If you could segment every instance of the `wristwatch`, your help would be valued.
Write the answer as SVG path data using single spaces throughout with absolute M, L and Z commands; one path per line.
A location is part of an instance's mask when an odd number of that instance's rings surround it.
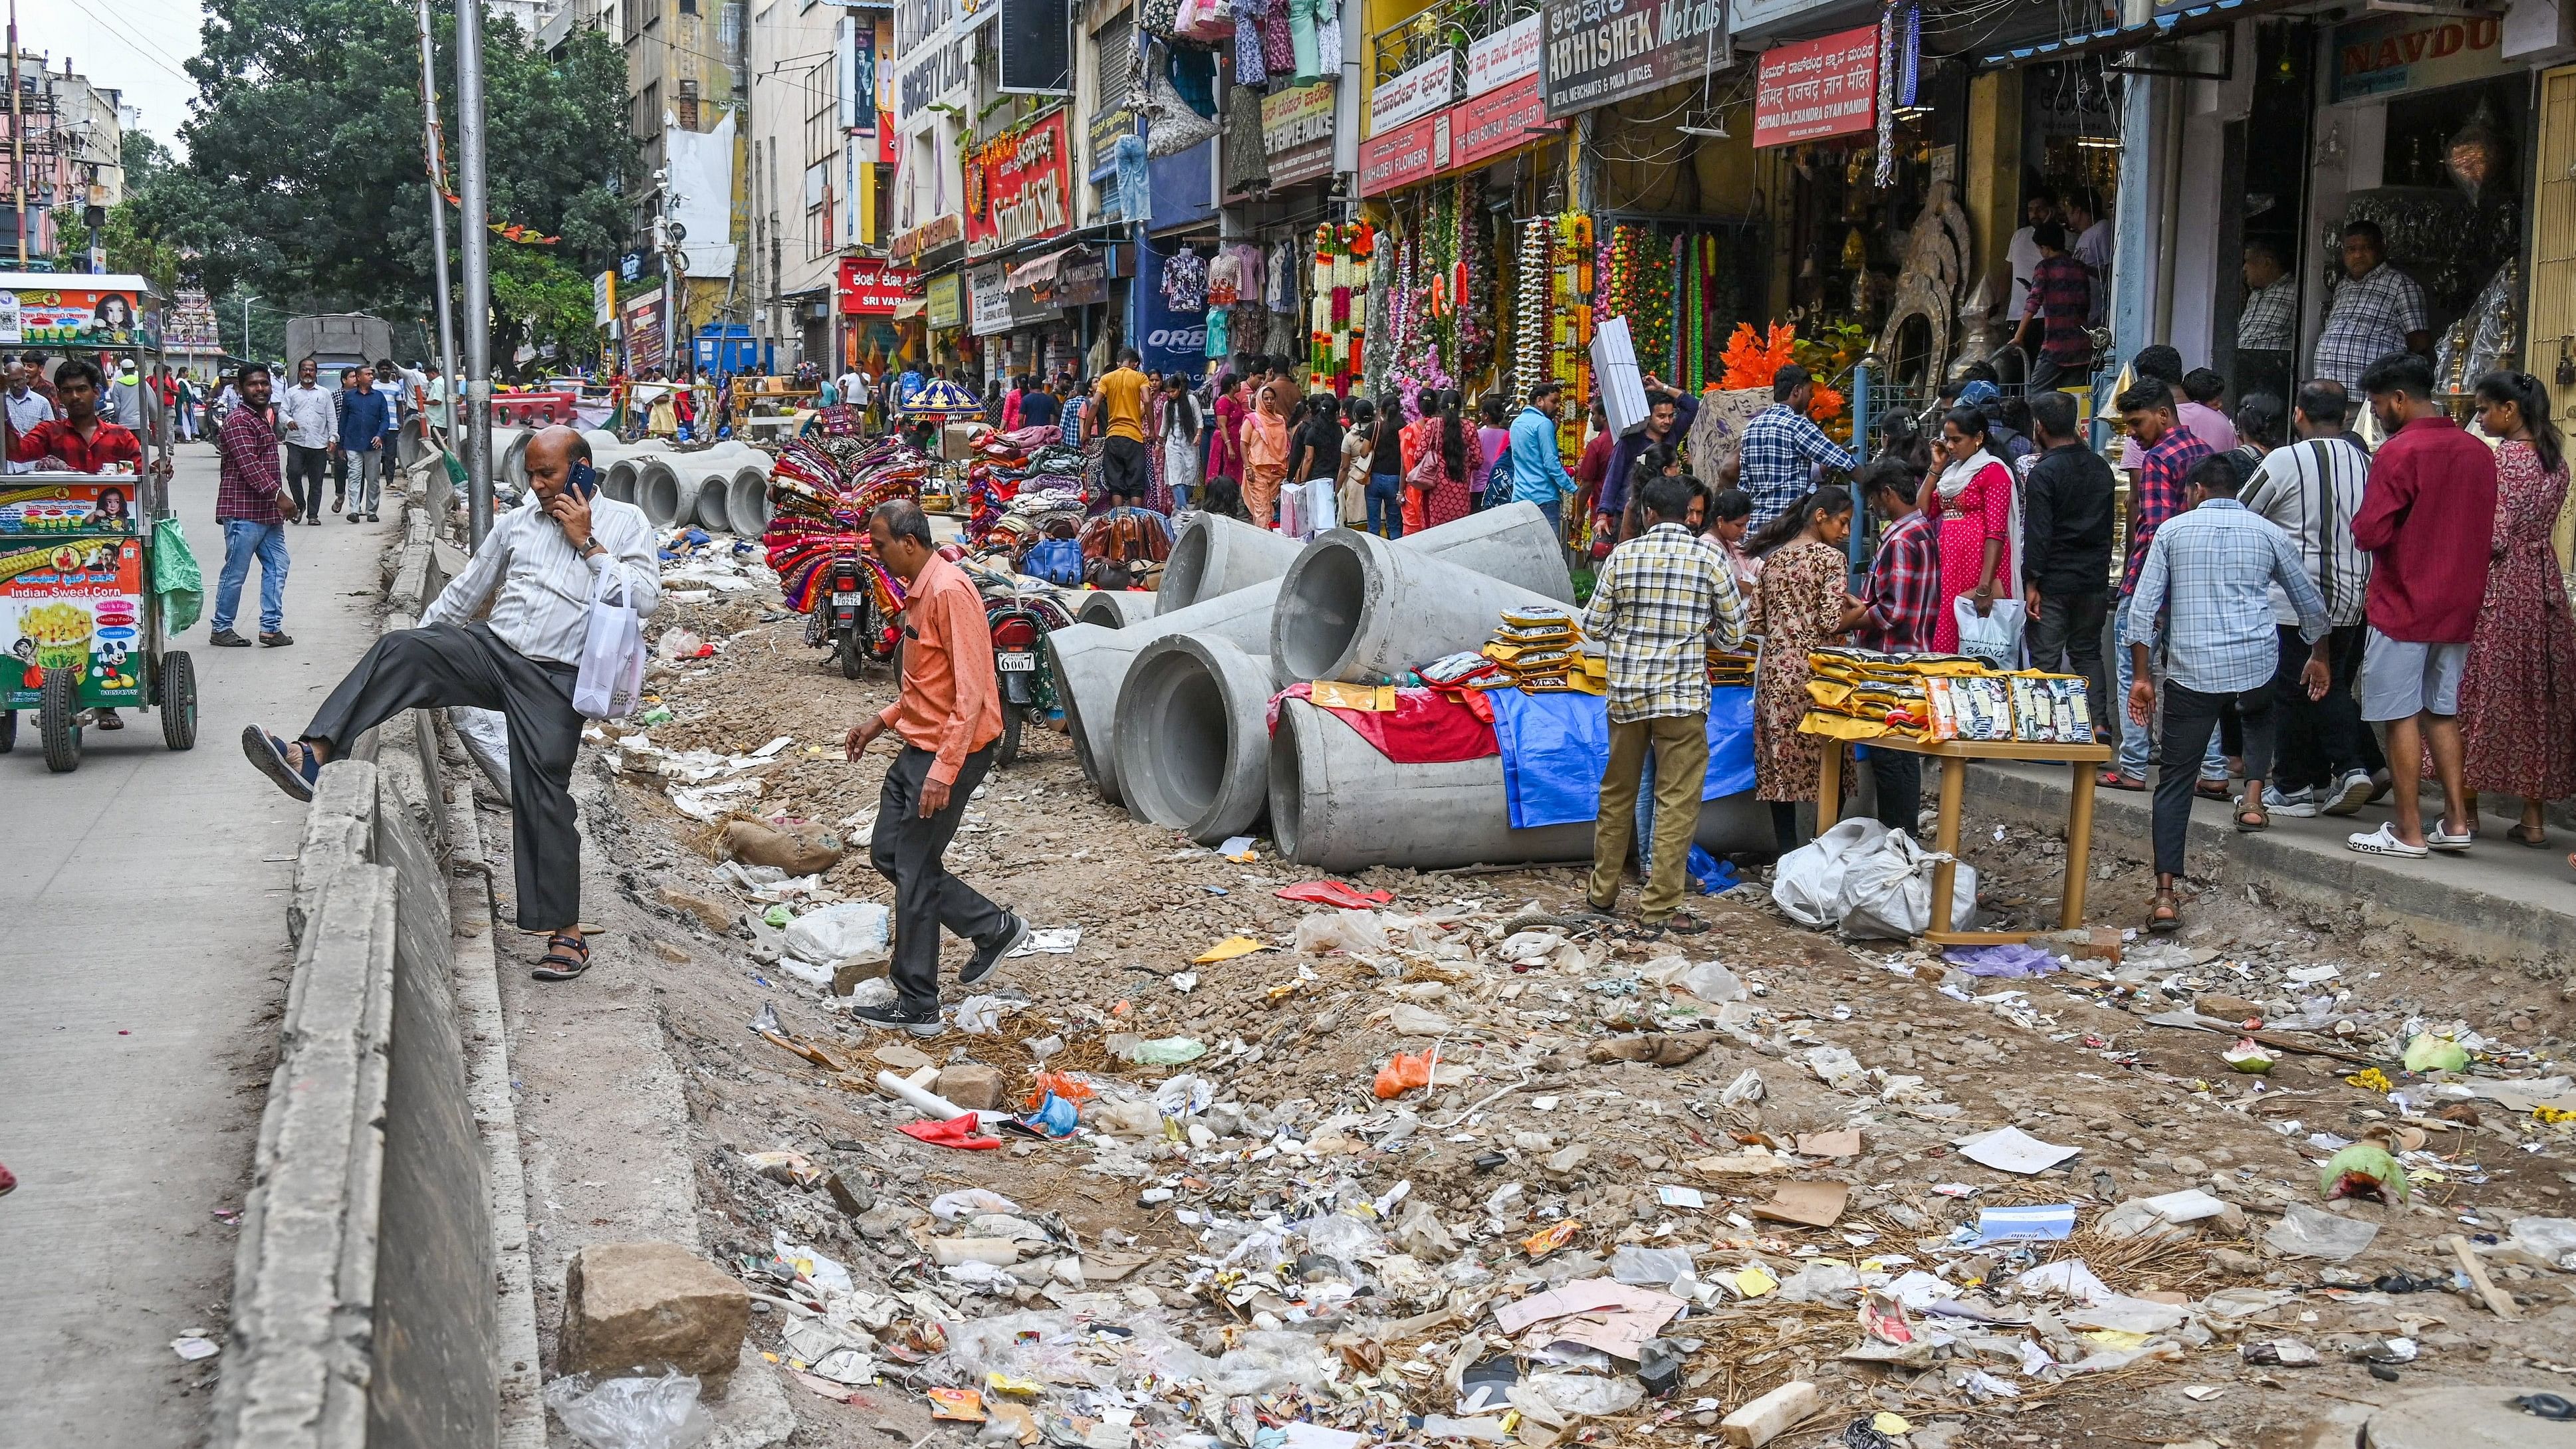
M 607 551 L 603 545 L 594 537 L 587 540 L 579 551 L 582 558 L 587 559 Z

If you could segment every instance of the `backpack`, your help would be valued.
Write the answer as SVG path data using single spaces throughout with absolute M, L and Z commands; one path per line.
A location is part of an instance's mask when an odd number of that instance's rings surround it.
M 1051 539 L 1032 546 L 1022 561 L 1021 572 L 1061 586 L 1079 586 L 1084 582 L 1085 561 L 1081 544 L 1076 539 Z

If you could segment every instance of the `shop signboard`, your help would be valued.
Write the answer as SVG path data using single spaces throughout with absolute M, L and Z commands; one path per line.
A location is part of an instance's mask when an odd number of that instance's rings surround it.
M 1544 35 L 1544 15 L 1535 13 L 1469 44 L 1466 95 L 1470 99 L 1539 72 Z
M 1164 298 L 1161 272 L 1166 256 L 1164 248 L 1142 247 L 1138 275 L 1133 284 L 1139 307 L 1138 343 L 1144 369 L 1166 375 L 1181 374 L 1195 386 L 1205 373 L 1206 316 L 1204 312 L 1175 310 Z
M 840 310 L 843 314 L 892 316 L 899 304 L 918 286 L 918 274 L 912 270 L 872 258 L 845 257 L 840 262 L 837 289 Z
M 970 332 L 976 336 L 994 336 L 1010 331 L 1014 325 L 1008 278 L 1008 263 L 994 262 L 973 267 L 966 273 L 970 312 Z
M 1541 64 L 1548 116 L 1564 118 L 1730 65 L 1725 0 L 1546 0 Z
M 1106 299 L 1110 264 L 1107 252 L 1079 246 L 1067 254 L 1059 264 L 1042 300 L 1026 289 L 1015 289 L 1013 306 L 1051 318 L 1057 309 L 1102 304 Z
M 657 284 L 623 303 L 629 368 L 630 375 L 640 376 L 660 370 L 664 364 L 663 289 Z
M 1123 103 L 1096 114 L 1089 123 L 1087 129 L 1091 167 L 1086 179 L 1096 182 L 1114 174 L 1116 168 L 1115 145 L 1120 137 L 1135 133 L 1137 115 Z
M 1883 8 L 1882 0 L 1730 0 L 1729 28 L 1734 43 L 1758 50 L 1767 36 L 1797 32 L 1811 34 L 1823 26 L 1844 25 L 1871 18 Z M 2209 0 L 2152 0 L 2159 14 L 2174 4 L 2206 4 Z
M 216 315 L 208 294 L 199 290 L 181 290 L 174 294 L 173 307 L 165 328 L 163 342 L 166 349 L 175 352 L 209 353 L 221 351 Z
M 1754 147 L 1759 148 L 1865 132 L 1875 125 L 1879 32 L 1876 26 L 1864 26 L 1821 38 L 1778 46 L 1764 53 L 1760 59 L 1755 96 Z
M 2430 89 L 2489 78 L 2504 71 L 2501 16 L 2489 14 L 2458 15 L 2390 13 L 2363 18 L 2337 27 L 2333 33 L 2334 70 L 2331 99 L 2336 103 Z
M 46 671 L 60 669 L 75 672 L 83 705 L 140 705 L 142 686 L 131 655 L 143 646 L 144 607 L 141 542 L 130 537 L 46 541 L 11 539 L 0 543 L 0 650 L 0 707 L 30 709 L 39 706 Z
M 600 273 L 593 280 L 594 327 L 608 327 L 617 316 L 616 275 L 614 268 Z
M 1262 143 L 1272 189 L 1312 180 L 1331 171 L 1334 145 L 1335 82 L 1328 80 L 1282 90 L 1264 97 L 1261 104 L 1263 130 Z
M 59 278 L 21 272 L 0 288 L 0 346 L 85 344 L 154 345 L 159 341 L 163 320 L 157 300 L 137 287 L 83 285 L 85 278 L 74 276 Z
M 975 77 L 973 64 L 979 30 L 999 17 L 999 6 L 988 0 L 899 0 L 895 24 L 897 69 L 893 111 L 898 125 L 910 130 L 909 121 L 935 105 L 960 105 L 971 101 Z
M 132 534 L 135 530 L 134 488 L 131 483 L 49 481 L 0 487 L 0 536 L 7 536 L 0 548 L 14 553 L 27 536 L 111 532 Z
M 935 330 L 953 330 L 965 326 L 966 311 L 962 277 L 958 273 L 952 272 L 930 280 L 926 288 L 925 320 L 929 328 Z
M 898 264 L 913 265 L 922 257 L 941 248 L 961 244 L 965 234 L 963 216 L 957 213 L 946 213 L 892 237 L 887 246 L 890 258 Z
M 1060 107 L 1021 129 L 980 148 L 970 162 L 965 232 L 969 255 L 981 256 L 1061 234 L 1070 229 L 1070 153 L 1066 115 Z
M 1549 120 L 1540 77 L 1535 72 L 1511 84 L 1366 140 L 1359 154 L 1359 195 L 1373 196 L 1491 160 L 1528 142 L 1535 131 L 1561 130 L 1563 123 Z
M 1443 49 L 1436 56 L 1377 85 L 1370 96 L 1370 131 L 1372 135 L 1427 115 L 1452 103 L 1457 79 L 1457 58 L 1454 51 Z

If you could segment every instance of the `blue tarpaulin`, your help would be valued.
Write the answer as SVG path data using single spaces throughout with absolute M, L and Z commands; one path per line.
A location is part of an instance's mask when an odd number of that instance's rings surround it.
M 1488 690 L 1504 767 L 1510 824 L 1517 829 L 1597 820 L 1599 793 L 1608 753 L 1609 728 L 1605 698 L 1576 691 L 1535 694 L 1507 688 Z M 1713 689 L 1708 722 L 1709 763 L 1702 799 L 1712 799 L 1753 789 L 1753 689 L 1741 687 Z

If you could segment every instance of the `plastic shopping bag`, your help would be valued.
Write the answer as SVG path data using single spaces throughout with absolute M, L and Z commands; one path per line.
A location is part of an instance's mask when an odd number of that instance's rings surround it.
M 1874 818 L 1856 817 L 1842 820 L 1814 840 L 1782 857 L 1775 867 L 1772 897 L 1785 913 L 1804 926 L 1819 927 L 1835 924 L 1841 917 L 1845 874 L 1852 860 L 1875 849 L 1888 830 Z
M 2018 669 L 2026 605 L 2019 600 L 1996 598 L 1987 614 L 1979 614 L 1971 597 L 1963 593 L 1952 601 L 1959 634 L 1958 653 L 1983 660 L 1997 669 Z
M 1886 831 L 1870 848 L 1853 853 L 1844 863 L 1839 916 L 1839 928 L 1845 936 L 1905 939 L 1932 928 L 1932 882 L 1941 857 L 1920 847 L 1906 831 Z M 1974 913 L 1976 890 L 1975 868 L 1961 862 L 1955 873 L 1950 917 L 1951 929 L 1968 929 Z
M 602 567 L 596 575 L 589 607 L 589 618 L 572 701 L 577 712 L 589 719 L 614 719 L 633 712 L 640 698 L 646 659 L 639 616 L 624 595 L 622 570 Z

